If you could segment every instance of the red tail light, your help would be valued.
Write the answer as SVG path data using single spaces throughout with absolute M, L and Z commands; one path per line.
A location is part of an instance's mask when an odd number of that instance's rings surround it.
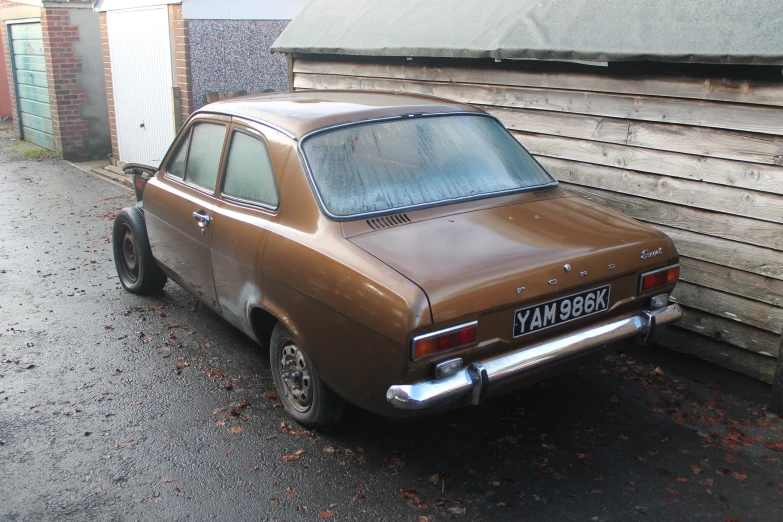
M 675 265 L 650 272 L 642 274 L 640 278 L 640 282 L 639 293 L 644 292 L 658 287 L 677 282 L 679 278 L 680 269 L 680 265 Z
M 412 345 L 414 360 L 430 355 L 461 347 L 467 346 L 476 343 L 477 339 L 477 320 L 473 322 L 414 337 Z
M 147 181 L 147 179 L 143 178 L 141 174 L 134 174 L 133 176 L 135 188 L 141 191 L 143 191 L 146 185 Z

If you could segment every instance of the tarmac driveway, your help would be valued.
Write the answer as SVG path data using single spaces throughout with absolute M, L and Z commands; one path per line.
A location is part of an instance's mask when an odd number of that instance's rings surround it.
M 114 212 L 132 203 L 130 192 L 77 170 L 61 160 L 19 161 L 0 155 L 0 382 L 0 520 L 370 520 L 427 522 L 437 520 L 783 520 L 782 426 L 763 407 L 621 355 L 487 404 L 413 422 L 392 422 L 352 408 L 340 427 L 324 434 L 307 431 L 290 424 L 275 398 L 266 353 L 172 283 L 155 299 L 126 294 L 114 277 L 109 236 Z

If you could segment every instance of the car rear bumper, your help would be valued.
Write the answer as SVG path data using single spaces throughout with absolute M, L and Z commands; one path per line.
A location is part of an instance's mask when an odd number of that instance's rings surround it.
M 411 384 L 392 385 L 386 393 L 387 401 L 400 410 L 420 410 L 429 408 L 460 397 L 469 399 L 472 404 L 479 404 L 486 395 L 490 387 L 501 382 L 584 353 L 616 341 L 638 336 L 644 341 L 648 340 L 657 326 L 678 320 L 681 316 L 680 305 L 672 304 L 659 309 L 596 326 L 489 360 L 474 363 L 450 376 Z

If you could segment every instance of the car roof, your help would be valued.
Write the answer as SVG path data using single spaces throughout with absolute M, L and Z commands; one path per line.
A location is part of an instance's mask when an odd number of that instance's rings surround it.
M 330 126 L 367 120 L 415 113 L 422 114 L 445 114 L 459 112 L 484 112 L 472 106 L 429 96 L 354 90 L 341 91 L 333 90 L 307 90 L 282 93 L 275 93 L 238 97 L 213 103 L 199 109 L 196 113 L 215 113 L 242 118 L 266 124 L 283 132 L 294 139 L 298 139 L 311 131 Z

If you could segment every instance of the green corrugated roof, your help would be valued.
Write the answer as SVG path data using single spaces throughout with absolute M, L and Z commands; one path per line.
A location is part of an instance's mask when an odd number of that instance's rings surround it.
M 306 7 L 297 15 L 273 45 L 272 50 L 282 52 L 347 55 L 565 60 L 606 62 L 644 60 L 738 64 L 783 64 L 783 0 L 310 0 Z

